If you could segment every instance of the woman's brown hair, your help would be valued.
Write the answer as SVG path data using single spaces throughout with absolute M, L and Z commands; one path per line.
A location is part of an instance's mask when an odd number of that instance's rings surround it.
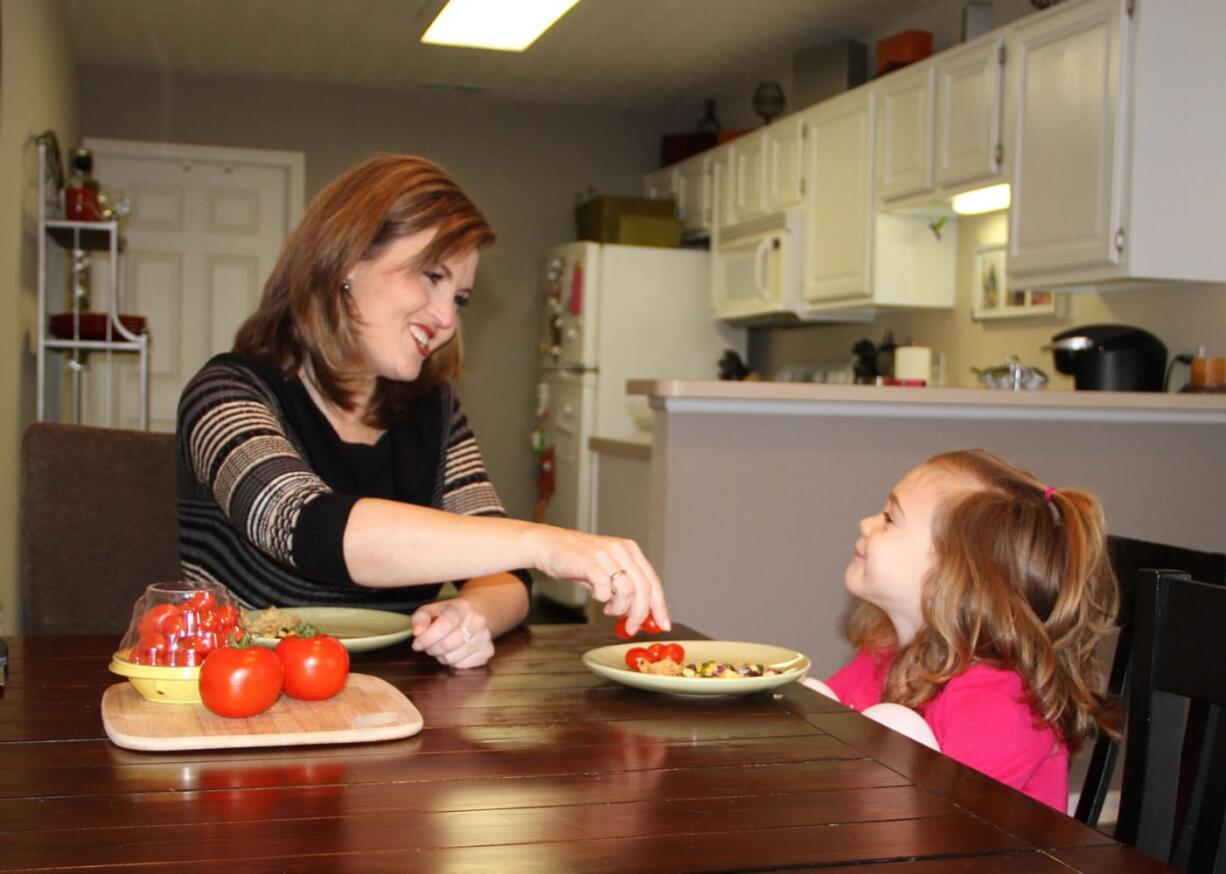
M 263 290 L 259 308 L 238 330 L 232 351 L 260 359 L 278 368 L 288 378 L 305 366 L 326 400 L 348 410 L 356 405 L 351 390 L 363 364 L 357 340 L 358 318 L 342 282 L 356 263 L 378 257 L 386 247 L 398 239 L 432 229 L 437 231 L 418 259 L 422 267 L 469 254 L 495 241 L 494 232 L 469 198 L 441 167 L 423 158 L 404 155 L 381 155 L 362 162 L 331 182 L 313 200 L 286 243 Z M 458 335 L 427 358 L 420 376 L 410 384 L 378 378 L 366 419 L 372 426 L 388 428 L 403 416 L 413 398 L 460 373 L 461 349 Z
M 923 629 L 898 653 L 885 682 L 882 699 L 915 708 L 930 700 L 950 680 L 979 660 L 1015 670 L 1022 677 L 1037 717 L 1055 728 L 1073 751 L 1100 728 L 1114 734 L 1118 716 L 1104 698 L 1102 678 L 1093 653 L 1096 645 L 1114 624 L 1120 596 L 1107 551 L 1104 513 L 1098 500 L 1082 490 L 1049 489 L 1033 476 L 980 449 L 934 455 L 923 467 L 973 485 L 968 489 L 952 489 L 939 506 L 933 525 L 934 564 L 923 582 Z M 849 637 L 857 647 L 877 652 L 898 645 L 888 617 L 879 608 L 862 602 L 849 618 Z

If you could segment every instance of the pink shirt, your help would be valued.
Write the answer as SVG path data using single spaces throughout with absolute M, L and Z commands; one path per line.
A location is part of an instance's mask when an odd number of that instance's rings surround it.
M 932 729 L 942 753 L 1065 813 L 1068 808 L 1068 751 L 1051 726 L 1039 723 L 1028 702 L 1021 677 L 1014 671 L 978 663 L 953 679 L 932 699 L 919 709 L 921 714 Z M 863 651 L 827 681 L 842 703 L 858 711 L 880 702 L 884 681 L 893 660 L 892 654 L 874 657 Z

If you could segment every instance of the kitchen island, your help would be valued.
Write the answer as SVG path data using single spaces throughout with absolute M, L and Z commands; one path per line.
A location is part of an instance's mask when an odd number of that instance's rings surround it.
M 1103 501 L 1112 533 L 1203 549 L 1226 550 L 1226 400 L 1224 396 L 1054 391 L 1025 392 L 754 382 L 647 380 L 628 382 L 628 394 L 648 396 L 654 414 L 647 552 L 662 575 L 674 617 L 720 638 L 773 642 L 809 653 L 815 677 L 828 675 L 851 655 L 840 628 L 850 602 L 842 583 L 860 518 L 879 512 L 891 487 L 906 471 L 934 453 L 957 448 L 980 447 L 999 454 L 1059 488 L 1087 488 Z

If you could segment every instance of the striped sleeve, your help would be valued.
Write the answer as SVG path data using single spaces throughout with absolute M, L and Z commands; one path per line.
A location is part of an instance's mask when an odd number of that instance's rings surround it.
M 453 397 L 443 465 L 443 510 L 464 515 L 505 516 L 505 511 L 489 479 L 474 435 L 458 399 Z
M 442 508 L 447 511 L 465 515 L 506 517 L 506 513 L 487 474 L 476 439 L 458 399 L 453 396 L 443 461 Z M 527 587 L 531 589 L 531 575 L 526 569 L 510 571 Z
M 180 402 L 179 423 L 190 473 L 209 490 L 228 522 L 248 542 L 274 560 L 324 578 L 348 577 L 343 568 L 343 528 L 354 499 L 337 495 L 314 473 L 287 435 L 273 408 L 274 402 L 255 375 L 234 362 L 216 360 L 202 369 L 185 389 Z M 295 548 L 295 536 L 307 507 L 311 518 L 341 518 L 342 525 L 330 525 L 331 533 L 312 525 L 310 549 Z M 302 566 L 303 555 L 310 556 L 311 567 Z

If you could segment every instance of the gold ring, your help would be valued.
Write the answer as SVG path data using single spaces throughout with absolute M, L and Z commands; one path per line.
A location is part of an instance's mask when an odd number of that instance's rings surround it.
M 609 580 L 610 585 L 620 577 L 626 575 L 627 571 L 623 569 L 619 569 L 611 574 L 610 573 Z

